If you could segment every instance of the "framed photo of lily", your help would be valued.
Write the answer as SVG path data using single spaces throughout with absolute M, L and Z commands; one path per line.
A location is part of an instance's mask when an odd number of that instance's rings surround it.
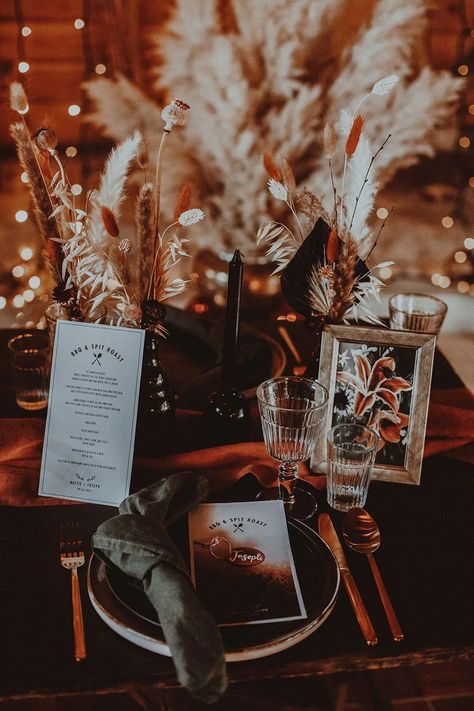
M 419 484 L 420 480 L 435 343 L 434 335 L 384 329 L 334 325 L 325 327 L 322 339 L 319 379 L 329 392 L 328 410 L 325 425 L 325 433 L 334 425 L 344 422 L 363 424 L 375 430 L 380 438 L 372 478 L 396 483 Z M 326 437 L 321 437 L 317 444 L 313 463 L 324 464 L 326 457 Z

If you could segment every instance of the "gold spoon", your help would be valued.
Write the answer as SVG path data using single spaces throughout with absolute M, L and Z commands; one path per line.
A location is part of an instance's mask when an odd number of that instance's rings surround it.
M 343 537 L 348 546 L 353 550 L 359 553 L 366 554 L 376 583 L 394 641 L 402 641 L 404 636 L 383 581 L 377 564 L 372 554 L 381 546 L 381 534 L 376 522 L 368 512 L 361 508 L 351 508 L 345 516 L 343 526 Z

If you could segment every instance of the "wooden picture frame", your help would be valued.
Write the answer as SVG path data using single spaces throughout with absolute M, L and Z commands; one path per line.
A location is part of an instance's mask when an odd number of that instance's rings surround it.
M 435 344 L 435 335 L 366 327 L 333 325 L 325 328 L 322 339 L 319 373 L 319 379 L 329 392 L 328 407 L 324 423 L 324 431 L 318 439 L 311 465 L 321 471 L 326 469 L 326 434 L 333 425 L 345 421 L 364 424 L 375 429 L 381 438 L 381 445 L 376 457 L 372 478 L 389 482 L 416 484 L 420 482 Z

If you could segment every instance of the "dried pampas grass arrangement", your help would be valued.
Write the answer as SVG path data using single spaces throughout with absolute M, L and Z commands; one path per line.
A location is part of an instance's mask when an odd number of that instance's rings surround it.
M 15 82 L 11 87 L 11 108 L 21 115 L 21 121 L 12 125 L 10 129 L 22 168 L 28 173 L 35 218 L 55 283 L 52 299 L 63 304 L 70 318 L 119 326 L 139 327 L 143 324 L 142 311 L 148 302 L 159 303 L 182 292 L 187 282 L 172 275 L 181 258 L 189 256 L 183 245 L 189 241 L 178 234 L 178 230 L 200 222 L 204 217 L 204 211 L 191 207 L 191 192 L 189 186 L 183 188 L 176 205 L 175 220 L 162 230 L 160 224 L 161 165 L 166 139 L 174 126 L 185 124 L 188 105 L 176 99 L 162 111 L 163 129 L 154 182 L 145 183 L 139 191 L 136 210 L 136 237 L 133 241 L 120 234 L 120 216 L 128 178 L 142 151 L 142 135 L 136 131 L 111 151 L 99 181 L 99 187 L 88 194 L 85 209 L 78 207 L 56 147 L 57 141 L 53 130 L 44 126 L 31 135 L 25 117 L 28 110 L 28 103 L 22 85 Z M 145 325 L 163 336 L 166 332 L 162 322 L 158 321 Z M 133 250 L 137 251 L 138 274 L 133 274 L 129 257 Z M 52 158 L 57 169 L 53 176 L 49 162 Z M 163 314 L 163 309 L 154 308 L 152 313 Z
M 175 160 L 166 165 L 167 185 L 173 195 L 186 178 L 192 180 L 208 220 L 206 248 L 211 235 L 214 251 L 230 247 L 252 254 L 255 233 L 262 220 L 281 221 L 286 206 L 265 192 L 260 163 L 264 149 L 285 158 L 293 168 L 296 184 L 318 195 L 326 214 L 334 211 L 334 192 L 326 170 L 337 128 L 334 124 L 341 106 L 363 115 L 366 136 L 393 136 L 378 158 L 371 177 L 381 189 L 397 171 L 454 143 L 456 132 L 455 112 L 464 81 L 445 71 L 432 69 L 421 52 L 430 0 L 378 0 L 367 4 L 358 21 L 340 22 L 350 5 L 346 0 L 297 0 L 226 0 L 177 0 L 172 18 L 164 31 L 154 36 L 157 52 L 155 91 L 173 90 L 187 96 L 194 108 L 183 141 L 176 147 Z M 102 78 L 85 83 L 94 110 L 87 119 L 114 140 L 122 140 L 140 125 L 153 152 L 158 148 L 155 129 L 160 113 L 156 103 L 123 76 L 114 80 Z M 340 185 L 344 168 L 344 157 L 341 153 L 331 158 L 334 180 Z M 267 175 L 281 183 L 283 178 L 266 161 Z M 323 136 L 326 116 L 333 124 L 332 136 Z M 396 85 L 392 84 L 394 74 L 400 78 Z M 358 210 L 360 227 L 363 212 Z

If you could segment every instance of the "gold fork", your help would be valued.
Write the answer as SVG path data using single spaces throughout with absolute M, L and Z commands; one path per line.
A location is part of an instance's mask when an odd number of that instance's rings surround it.
M 78 522 L 66 522 L 61 524 L 60 539 L 60 561 L 62 566 L 71 571 L 72 593 L 73 621 L 75 648 L 75 658 L 77 662 L 86 659 L 86 650 L 82 610 L 79 582 L 77 569 L 83 565 L 85 561 L 82 541 L 80 535 L 79 526 Z

